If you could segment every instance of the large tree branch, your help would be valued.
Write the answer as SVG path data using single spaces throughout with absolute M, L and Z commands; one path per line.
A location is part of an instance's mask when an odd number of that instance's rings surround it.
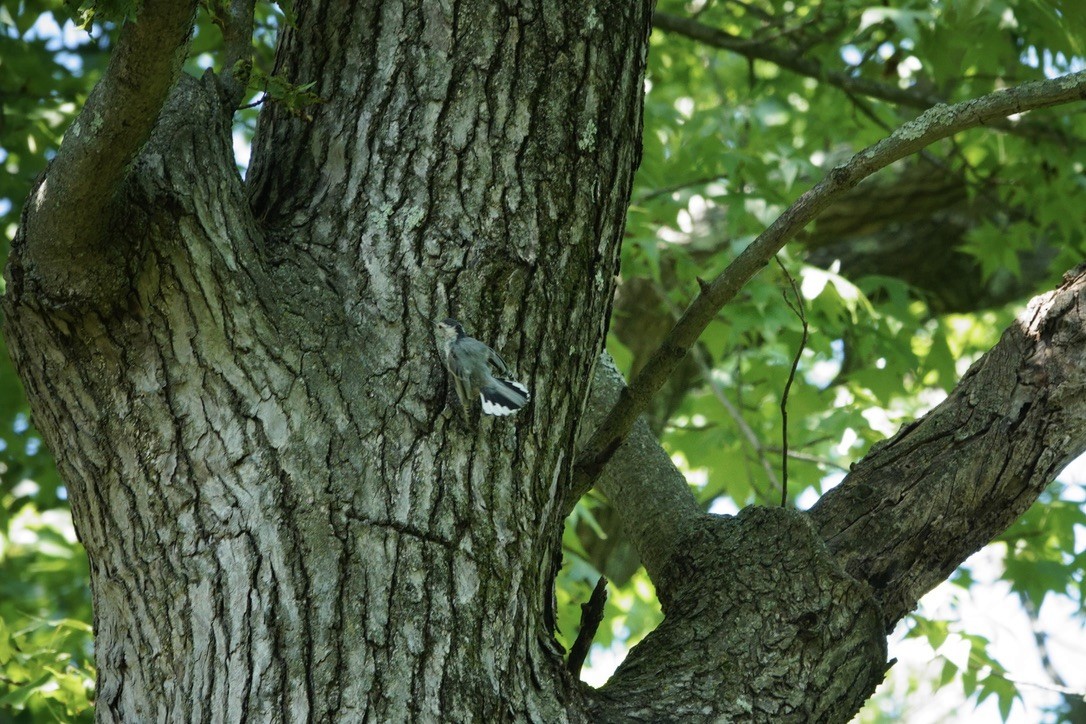
M 112 204 L 130 165 L 149 136 L 168 93 L 182 69 L 197 4 L 195 0 L 146 0 L 136 21 L 124 25 L 105 72 L 70 129 L 48 171 L 30 195 L 24 231 L 26 271 L 41 283 L 43 293 L 58 301 L 94 299 L 122 287 L 123 252 L 105 246 Z
M 811 512 L 812 521 L 848 573 L 874 587 L 887 629 L 914 607 L 920 596 L 946 578 L 955 567 L 1017 519 L 1069 461 L 1086 450 L 1086 269 L 1084 265 L 1068 275 L 1060 289 L 1035 299 L 1016 324 L 1005 331 L 999 343 L 968 371 L 950 397 L 922 419 L 902 429 L 894 438 L 873 448 L 837 488 L 826 494 Z
M 753 242 L 711 283 L 703 283 L 701 290 L 656 352 L 623 394 L 582 451 L 575 465 L 574 492 L 587 490 L 625 437 L 635 421 L 715 315 L 771 258 L 782 247 L 831 203 L 863 179 L 893 162 L 916 152 L 937 140 L 1009 115 L 1086 98 L 1086 71 L 1050 80 L 1030 83 L 950 106 L 938 105 L 898 129 L 887 138 L 857 154 L 847 163 L 834 169 L 813 188 L 806 192 Z
M 1060 289 L 1037 299 L 994 348 L 972 368 L 944 404 L 869 453 L 838 488 L 827 494 L 809 515 L 788 509 L 749 507 L 735 517 L 701 516 L 686 521 L 664 576 L 670 581 L 665 621 L 632 651 L 610 682 L 592 695 L 594 712 L 601 720 L 658 721 L 662 719 L 810 721 L 847 721 L 884 675 L 885 633 L 918 599 L 971 553 L 1007 527 L 1029 506 L 1063 465 L 1086 448 L 1086 264 L 1068 275 Z
M 598 487 L 609 499 L 618 514 L 625 536 L 632 541 L 662 600 L 668 597 L 667 571 L 681 538 L 689 534 L 691 525 L 702 513 L 685 480 L 649 428 L 648 424 L 643 418 L 635 424 L 630 434 L 616 453 L 612 462 L 598 480 Z M 591 430 L 591 425 L 601 419 L 625 388 L 625 382 L 610 356 L 604 353 L 596 366 L 586 412 L 584 429 Z M 567 502 L 567 509 L 577 502 L 575 498 Z
M 847 576 L 802 513 L 791 509 L 750 506 L 733 518 L 707 515 L 696 518 L 671 564 L 672 599 L 665 603 L 665 620 L 632 650 L 607 685 L 591 694 L 594 721 L 648 722 L 671 721 L 734 721 L 847 722 L 883 678 L 887 646 L 877 607 L 868 586 Z
M 217 8 L 222 15 L 215 17 L 223 35 L 224 50 L 221 83 L 224 94 L 224 99 L 230 108 L 236 108 L 244 97 L 252 68 L 252 43 L 254 24 L 254 12 L 255 0 L 224 0 Z
M 821 63 L 798 51 L 787 50 L 773 43 L 739 37 L 688 18 L 657 12 L 654 16 L 654 28 L 674 33 L 713 47 L 736 53 L 752 60 L 763 60 L 800 75 L 817 79 L 849 94 L 875 98 L 911 108 L 927 108 L 947 101 L 939 95 L 914 88 L 902 88 L 894 84 L 886 83 L 852 75 L 846 72 L 826 69 Z M 1044 138 L 1067 144 L 1069 139 L 1056 129 L 1031 123 L 1014 123 L 1001 119 L 993 119 L 990 125 L 1004 131 L 1032 138 Z

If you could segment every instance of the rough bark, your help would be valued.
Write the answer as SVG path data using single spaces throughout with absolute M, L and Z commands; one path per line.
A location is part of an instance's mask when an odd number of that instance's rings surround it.
M 124 212 L 116 206 L 116 195 L 134 158 L 149 136 L 163 104 L 183 67 L 196 6 L 195 0 L 145 0 L 139 14 L 139 22 L 124 25 L 102 81 L 95 86 L 43 179 L 38 180 L 29 198 L 26 231 L 36 242 L 27 247 L 29 282 L 38 283 L 54 303 L 75 305 L 124 293 L 132 250 L 117 244 L 109 224 L 123 224 Z
M 801 512 L 780 508 L 749 507 L 734 518 L 703 516 L 691 529 L 662 582 L 668 591 L 665 621 L 632 651 L 601 692 L 595 710 L 601 721 L 688 721 L 847 722 L 880 683 L 885 669 L 886 643 L 870 588 L 844 572 Z
M 810 514 L 814 523 L 849 574 L 874 586 L 887 629 L 914 607 L 920 596 L 944 579 L 966 558 L 1018 519 L 1063 468 L 1086 449 L 1086 272 L 1086 266 L 1068 273 L 1061 288 L 1035 299 L 1017 323 L 1005 331 L 999 343 L 967 372 L 951 395 L 935 409 L 868 453 L 837 488 L 826 494 Z

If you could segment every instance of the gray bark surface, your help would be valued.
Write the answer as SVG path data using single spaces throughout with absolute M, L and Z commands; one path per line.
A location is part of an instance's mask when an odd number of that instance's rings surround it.
M 665 620 L 629 654 L 612 679 L 601 690 L 596 710 L 604 721 L 704 721 L 847 722 L 881 682 L 886 662 L 886 641 L 870 587 L 844 573 L 802 513 L 787 509 L 750 506 L 734 518 L 703 516 L 691 525 L 664 577 L 656 580 L 665 590 Z
M 37 275 L 35 225 L 23 230 L 14 247 L 5 304 L 6 332 L 41 430 L 71 490 L 75 522 L 91 559 L 99 681 L 97 707 L 99 721 L 561 720 L 578 718 L 578 687 L 566 677 L 547 622 L 561 529 L 561 490 L 595 358 L 601 349 L 630 183 L 639 156 L 642 76 L 649 23 L 647 3 L 590 8 L 575 3 L 522 9 L 311 3 L 299 7 L 297 27 L 283 33 L 280 70 L 325 98 L 306 121 L 271 103 L 263 112 L 248 185 L 237 176 L 229 144 L 229 109 L 211 78 L 176 84 L 151 138 L 120 189 L 110 244 L 128 254 L 130 274 L 120 294 L 64 306 L 65 292 Z M 428 318 L 455 314 L 506 358 L 537 392 L 530 407 L 512 420 L 483 419 L 470 430 L 452 406 Z

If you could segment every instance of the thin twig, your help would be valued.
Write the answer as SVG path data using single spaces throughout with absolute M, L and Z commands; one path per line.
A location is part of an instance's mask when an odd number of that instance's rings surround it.
M 1019 592 L 1018 597 L 1029 619 L 1035 642 L 1045 672 L 1049 675 L 1051 682 L 1047 683 L 1040 683 L 1011 679 L 1016 684 L 1036 687 L 1059 693 L 1069 699 L 1086 699 L 1086 691 L 1069 688 L 1068 683 L 1056 668 L 1052 660 L 1048 644 L 1049 636 L 1040 623 L 1038 608 L 1032 599 L 1023 592 Z
M 588 601 L 581 605 L 582 612 L 580 629 L 576 639 L 569 652 L 567 660 L 567 669 L 575 679 L 579 678 L 580 672 L 599 626 L 603 618 L 607 594 L 605 577 L 600 576 Z
M 267 92 L 263 92 L 260 98 L 249 103 L 244 105 L 240 106 L 238 110 L 242 110 L 252 108 L 260 105 L 265 102 L 268 97 Z
M 736 352 L 735 357 L 735 368 L 734 372 L 735 388 L 735 406 L 738 411 L 744 409 L 743 393 L 745 388 L 744 383 L 742 364 L 742 359 L 743 349 L 739 348 Z M 743 455 L 744 470 L 746 474 L 746 478 L 753 489 L 754 485 L 753 481 L 754 479 L 749 458 Z
M 789 452 L 788 447 L 788 430 L 787 407 L 788 398 L 798 367 L 800 360 L 808 339 L 809 327 L 800 290 L 794 279 L 777 256 L 774 256 L 775 261 L 788 280 L 795 299 L 795 304 L 784 292 L 784 298 L 787 304 L 799 318 L 802 324 L 802 337 L 791 366 L 788 378 L 783 390 L 780 406 L 782 419 L 781 429 L 782 435 L 782 452 L 781 456 L 782 474 L 781 485 L 782 489 L 781 500 L 781 507 L 787 505 L 788 467 Z
M 849 473 L 849 468 L 830 459 L 790 449 L 787 454 L 788 458 L 802 462 L 806 462 L 837 470 L 845 473 Z M 766 447 L 765 451 L 778 455 L 783 455 L 782 448 L 772 447 Z
M 725 174 L 713 174 L 680 182 L 667 186 L 647 191 L 635 199 L 632 203 L 637 204 L 644 203 L 660 196 L 667 195 L 690 188 L 707 185 L 725 178 Z

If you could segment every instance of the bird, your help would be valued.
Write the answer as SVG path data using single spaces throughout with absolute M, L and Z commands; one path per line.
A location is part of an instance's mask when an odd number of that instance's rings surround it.
M 452 317 L 435 323 L 443 345 L 444 364 L 452 380 L 465 415 L 469 409 L 475 395 L 479 396 L 483 413 L 498 416 L 511 415 L 525 406 L 532 399 L 528 388 L 523 384 L 510 378 L 508 366 L 496 352 L 485 344 L 467 335 L 462 324 Z

